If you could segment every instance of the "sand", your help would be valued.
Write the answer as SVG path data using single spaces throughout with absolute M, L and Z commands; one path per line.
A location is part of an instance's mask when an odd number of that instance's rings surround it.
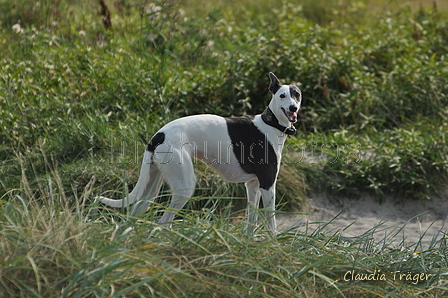
M 431 200 L 410 200 L 401 203 L 393 198 L 386 198 L 381 204 L 372 196 L 364 195 L 357 199 L 340 198 L 336 200 L 323 195 L 315 195 L 309 198 L 309 207 L 307 212 L 292 214 L 278 214 L 277 219 L 280 229 L 294 228 L 302 232 L 310 233 L 328 222 L 334 220 L 322 232 L 329 236 L 338 232 L 345 237 L 356 237 L 361 235 L 372 237 L 378 243 L 387 242 L 389 247 L 400 248 L 404 246 L 423 249 L 434 243 L 448 237 L 448 188 Z

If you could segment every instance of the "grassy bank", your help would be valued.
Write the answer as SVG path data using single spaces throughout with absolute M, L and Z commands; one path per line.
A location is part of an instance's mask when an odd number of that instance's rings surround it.
M 323 293 L 348 297 L 397 295 L 438 297 L 447 291 L 446 235 L 423 250 L 418 246 L 389 250 L 387 240 L 374 244 L 368 234 L 353 239 L 317 232 L 302 234 L 286 231 L 274 240 L 260 231 L 255 239 L 247 239 L 238 221 L 230 224 L 225 220 L 244 206 L 244 186 L 224 183 L 217 176 L 200 165 L 198 188 L 188 214 L 171 231 L 157 230 L 154 223 L 168 198 L 164 193 L 145 218 L 135 219 L 121 213 L 100 209 L 90 199 L 102 192 L 119 199 L 136 184 L 141 154 L 154 131 L 174 118 L 199 113 L 212 113 L 227 116 L 260 113 L 269 101 L 267 71 L 274 71 L 283 82 L 296 82 L 303 91 L 304 99 L 296 136 L 288 140 L 278 186 L 279 208 L 283 212 L 304 209 L 307 193 L 321 191 L 337 196 L 370 192 L 380 200 L 391 197 L 402 200 L 429 199 L 447 184 L 448 166 L 447 142 L 448 34 L 446 3 L 417 2 L 340 1 L 332 4 L 322 1 L 287 2 L 269 1 L 216 2 L 206 1 L 105 1 L 105 6 L 89 1 L 0 1 L 0 196 L 0 292 L 13 296 L 61 296 L 73 297 L 137 295 L 172 296 L 302 296 L 320 297 Z M 344 274 L 351 270 L 369 274 L 379 270 L 386 274 L 386 281 L 365 282 L 344 280 Z M 392 276 L 394 271 L 431 274 L 431 278 L 414 284 Z
M 144 218 L 131 218 L 124 214 L 110 213 L 88 203 L 94 183 L 88 184 L 83 193 L 74 194 L 77 204 L 69 208 L 66 196 L 72 192 L 61 188 L 60 178 L 55 171 L 40 187 L 38 195 L 46 200 L 38 200 L 12 192 L 1 201 L 0 258 L 0 288 L 2 297 L 229 297 L 383 297 L 387 295 L 394 297 L 442 297 L 447 290 L 446 270 L 448 266 L 446 240 L 436 235 L 431 243 L 423 248 L 421 243 L 391 249 L 390 242 L 393 236 L 400 233 L 401 229 L 395 230 L 393 235 L 384 231 L 381 222 L 359 237 L 342 237 L 339 232 L 329 235 L 324 222 L 313 232 L 298 233 L 293 230 L 282 231 L 275 239 L 261 230 L 253 237 L 248 237 L 239 222 L 232 223 L 208 210 L 191 212 L 175 224 L 171 230 L 164 230 L 154 223 L 154 209 Z M 372 237 L 378 233 L 384 235 L 383 239 L 375 244 Z

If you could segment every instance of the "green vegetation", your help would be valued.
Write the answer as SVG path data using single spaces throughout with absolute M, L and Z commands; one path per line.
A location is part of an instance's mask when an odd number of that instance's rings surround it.
M 179 116 L 209 112 L 225 116 L 260 113 L 269 100 L 267 71 L 274 71 L 283 82 L 297 82 L 305 95 L 296 137 L 289 138 L 278 188 L 279 208 L 284 212 L 303 208 L 307 192 L 325 191 L 337 195 L 375 194 L 379 200 L 391 197 L 403 200 L 428 199 L 445 186 L 448 176 L 447 118 L 448 68 L 448 8 L 445 2 L 403 5 L 401 1 L 253 1 L 211 1 L 207 0 L 161 1 L 105 1 L 102 11 L 99 2 L 83 0 L 0 1 L 0 297 L 117 297 L 122 296 L 255 297 L 365 297 L 402 296 L 441 297 L 448 292 L 446 233 L 424 248 L 420 243 L 397 250 L 390 248 L 387 234 L 381 243 L 374 242 L 371 234 L 381 232 L 381 223 L 361 237 L 349 238 L 325 234 L 325 223 L 316 231 L 303 234 L 292 230 L 282 232 L 275 240 L 260 229 L 254 238 L 247 238 L 238 222 L 232 224 L 225 220 L 244 207 L 244 187 L 223 182 L 202 165 L 195 199 L 181 221 L 170 231 L 157 230 L 156 219 L 167 198 L 164 193 L 143 219 L 130 218 L 126 213 L 100 208 L 90 199 L 103 192 L 120 199 L 135 184 L 145 143 L 160 126 Z M 346 273 L 352 269 L 359 273 L 385 273 L 386 281 L 352 281 Z M 414 284 L 391 274 L 395 272 L 432 275 Z
M 46 200 L 38 201 L 18 196 L 2 203 L 1 230 L 0 288 L 5 297 L 249 297 L 382 297 L 389 294 L 393 297 L 440 297 L 447 289 L 446 270 L 448 266 L 446 240 L 435 240 L 423 250 L 420 243 L 401 249 L 390 249 L 389 234 L 379 243 L 372 243 L 373 233 L 383 233 L 381 223 L 359 237 L 346 239 L 337 234 L 324 237 L 326 223 L 312 233 L 297 233 L 292 230 L 283 232 L 275 239 L 259 230 L 255 238 L 247 238 L 240 225 L 233 225 L 209 212 L 197 212 L 189 213 L 169 231 L 158 228 L 150 214 L 145 218 L 136 219 L 114 213 L 101 213 L 96 207 L 86 205 L 86 197 L 91 194 L 93 184 L 87 185 L 85 192 L 75 197 L 79 203 L 73 207 L 66 206 L 65 189 L 58 188 L 60 179 L 55 172 L 45 185 L 41 185 L 43 193 L 39 193 Z M 371 276 L 369 281 L 360 281 L 361 275 Z

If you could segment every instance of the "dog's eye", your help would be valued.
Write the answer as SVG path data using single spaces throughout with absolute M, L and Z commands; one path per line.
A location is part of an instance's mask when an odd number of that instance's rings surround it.
M 281 94 L 280 97 L 281 98 L 285 98 L 287 96 L 285 94 Z

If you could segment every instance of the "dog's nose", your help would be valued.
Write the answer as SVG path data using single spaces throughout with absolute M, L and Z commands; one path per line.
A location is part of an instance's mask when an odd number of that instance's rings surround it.
M 290 105 L 289 110 L 292 112 L 296 112 L 298 109 L 296 106 L 292 105 Z

